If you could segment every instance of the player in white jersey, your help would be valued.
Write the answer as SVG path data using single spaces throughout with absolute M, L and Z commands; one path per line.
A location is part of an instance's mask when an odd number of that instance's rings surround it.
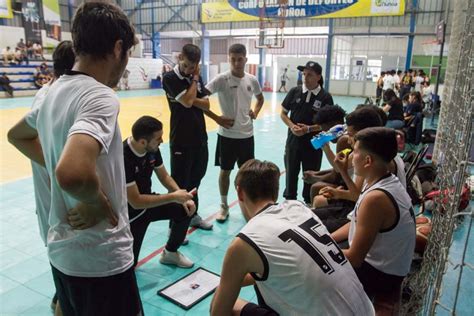
M 229 216 L 228 195 L 230 180 L 230 175 L 236 162 L 239 167 L 248 160 L 254 158 L 254 143 L 253 120 L 256 119 L 264 103 L 264 98 L 257 78 L 249 73 L 245 72 L 245 67 L 247 60 L 246 56 L 247 52 L 245 46 L 237 43 L 230 46 L 228 52 L 228 59 L 230 66 L 230 70 L 218 75 L 210 82 L 206 85 L 206 89 L 212 94 L 217 93 L 221 110 L 224 116 L 232 119 L 234 125 L 225 127 L 221 125 L 218 130 L 218 136 L 215 159 L 215 165 L 220 167 L 220 172 L 218 181 L 221 198 L 220 212 L 216 218 L 218 222 L 225 222 Z M 252 109 L 251 103 L 254 95 L 256 99 L 254 108 Z
M 363 177 L 366 183 L 357 202 L 350 222 L 332 234 L 333 238 L 339 242 L 349 237 L 349 248 L 344 253 L 354 268 L 366 292 L 373 301 L 377 313 L 397 315 L 400 299 L 401 283 L 409 271 L 414 251 L 415 241 L 415 223 L 413 211 L 410 199 L 405 189 L 397 177 L 390 173 L 389 165 L 397 153 L 396 133 L 393 129 L 375 127 L 362 130 L 356 134 L 352 162 L 356 174 Z M 337 158 L 346 160 L 345 156 Z
M 275 204 L 278 194 L 280 172 L 277 166 L 270 162 L 262 162 L 258 160 L 249 160 L 240 169 L 236 177 L 235 184 L 242 212 L 248 222 L 230 246 L 225 256 L 220 284 L 211 305 L 211 315 L 374 315 L 373 306 L 365 293 L 353 269 L 320 220 L 303 203 L 296 201 L 285 201 L 280 204 Z M 241 287 L 254 284 L 258 299 L 258 305 L 237 298 Z

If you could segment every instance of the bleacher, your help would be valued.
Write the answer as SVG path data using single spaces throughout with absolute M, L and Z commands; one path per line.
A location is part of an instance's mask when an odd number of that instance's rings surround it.
M 45 61 L 39 60 L 31 60 L 28 65 L 23 64 L 21 65 L 10 65 L 0 64 L 0 74 L 6 73 L 10 80 L 12 86 L 14 90 L 14 97 L 27 96 L 34 96 L 39 89 L 34 85 L 34 76 L 36 67 L 40 66 L 44 61 L 48 66 L 52 71 L 53 64 L 52 61 L 48 60 Z M 4 98 L 7 97 L 6 93 L 0 90 L 0 98 Z

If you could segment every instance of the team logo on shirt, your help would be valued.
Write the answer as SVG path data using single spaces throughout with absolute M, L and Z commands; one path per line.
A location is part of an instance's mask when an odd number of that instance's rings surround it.
M 316 99 L 312 107 L 315 111 L 316 110 L 320 109 L 322 105 L 321 101 L 317 100 Z
M 247 89 L 250 93 L 251 89 L 251 86 L 247 86 Z
M 138 173 L 139 171 L 139 170 L 138 166 L 135 166 L 135 173 Z

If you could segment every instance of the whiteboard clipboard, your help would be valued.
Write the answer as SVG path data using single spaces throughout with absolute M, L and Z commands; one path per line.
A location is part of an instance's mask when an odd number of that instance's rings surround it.
M 220 280 L 220 276 L 203 268 L 199 268 L 180 279 L 158 291 L 157 294 L 169 300 L 175 304 L 186 310 L 188 310 L 213 293 L 219 284 Z

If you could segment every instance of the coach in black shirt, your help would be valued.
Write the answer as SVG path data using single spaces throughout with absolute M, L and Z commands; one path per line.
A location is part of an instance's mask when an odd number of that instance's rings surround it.
M 311 138 L 321 130 L 320 126 L 314 123 L 315 115 L 321 107 L 334 104 L 331 95 L 323 89 L 322 67 L 316 62 L 309 61 L 305 66 L 298 66 L 298 70 L 303 72 L 304 78 L 304 83 L 302 87 L 297 87 L 293 88 L 289 91 L 282 104 L 281 120 L 289 127 L 284 158 L 286 170 L 286 188 L 283 195 L 287 199 L 292 200 L 297 198 L 297 190 L 300 167 L 302 166 L 303 171 L 310 170 L 320 171 L 322 156 L 322 150 L 315 150 L 311 144 Z M 303 193 L 303 197 L 306 203 L 310 203 L 310 189 L 311 185 L 304 183 Z
M 123 142 L 124 159 L 130 227 L 134 240 L 133 250 L 135 258 L 134 265 L 137 264 L 142 243 L 149 224 L 156 221 L 169 219 L 171 221 L 169 238 L 159 261 L 164 264 L 170 264 L 185 268 L 193 267 L 193 262 L 180 253 L 178 249 L 185 239 L 191 218 L 196 209 L 192 200 L 193 196 L 190 192 L 181 189 L 169 175 L 163 163 L 159 147 L 162 142 L 163 131 L 161 122 L 151 116 L 143 116 L 135 122 L 132 128 L 132 136 Z M 161 194 L 152 193 L 152 177 L 154 172 L 158 179 L 169 193 Z
M 204 112 L 210 111 L 210 105 L 205 87 L 199 74 L 199 64 L 201 53 L 199 47 L 191 44 L 185 44 L 179 56 L 179 61 L 174 70 L 166 73 L 163 77 L 163 85 L 169 105 L 171 113 L 170 126 L 171 124 L 170 141 L 171 169 L 171 175 L 180 187 L 189 191 L 198 187 L 207 170 L 208 157 L 207 136 Z M 196 213 L 191 222 L 191 226 L 207 230 L 212 229 L 212 224 L 202 220 L 200 216 Z M 198 194 L 193 199 L 198 209 Z

